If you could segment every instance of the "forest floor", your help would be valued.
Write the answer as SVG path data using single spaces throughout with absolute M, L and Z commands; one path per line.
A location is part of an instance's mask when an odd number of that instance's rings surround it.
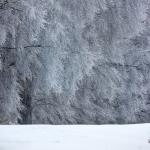
M 0 150 L 150 150 L 150 124 L 140 124 L 138 125 L 82 125 L 65 125 L 61 126 L 43 125 L 35 125 L 17 126 L 13 125 L 9 126 L 0 126 Z

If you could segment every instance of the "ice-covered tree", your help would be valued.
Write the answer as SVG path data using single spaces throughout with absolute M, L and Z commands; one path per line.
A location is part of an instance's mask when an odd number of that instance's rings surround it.
M 36 123 L 40 120 L 40 121 L 45 123 L 47 119 L 49 123 L 128 123 L 132 123 L 140 121 L 149 120 L 147 114 L 149 109 L 148 104 L 149 98 L 148 86 L 149 82 L 147 77 L 149 76 L 148 70 L 149 58 L 148 54 L 146 54 L 149 43 L 147 16 L 149 6 L 147 1 L 132 0 L 134 1 L 126 0 L 98 1 L 100 0 L 88 1 L 72 1 L 60 0 L 62 1 L 52 3 L 53 5 L 49 12 L 48 20 L 49 24 L 46 32 L 44 41 L 46 45 L 50 44 L 51 48 L 47 50 L 45 67 L 47 68 L 47 72 L 44 77 L 45 81 L 42 87 L 47 87 L 43 90 L 48 90 L 45 95 L 39 94 L 41 97 L 34 106 L 33 116 Z M 72 97 L 72 92 L 75 94 Z M 51 58 L 50 61 L 47 57 Z M 56 93 L 62 91 L 58 94 Z
M 23 109 L 22 103 L 21 101 L 25 102 L 25 97 L 22 97 L 22 92 L 29 90 L 24 88 L 23 84 L 28 84 L 27 81 L 31 81 L 34 68 L 32 68 L 33 63 L 37 65 L 37 57 L 38 53 L 37 46 L 35 41 L 37 36 L 40 31 L 44 26 L 45 22 L 45 17 L 46 13 L 43 7 L 44 2 L 39 1 L 35 6 L 35 1 L 6 1 L 2 1 L 1 4 L 1 31 L 0 29 L 1 34 L 0 40 L 1 48 L 0 46 L 1 58 L 1 71 L 0 75 L 1 77 L 0 81 L 1 87 L 1 108 L 2 114 L 1 112 L 2 117 L 7 118 L 11 123 L 16 123 L 20 116 L 20 112 L 21 108 Z M 28 85 L 27 88 L 31 88 Z
M 0 99 L 1 103 L 0 108 L 0 118 L 7 118 L 11 123 L 16 123 L 19 117 L 19 123 L 51 123 L 55 124 L 70 123 L 128 123 L 149 121 L 149 40 L 149 2 L 146 0 L 110 0 L 71 0 L 61 0 L 57 1 L 51 0 L 19 0 L 15 1 L 7 0 L 1 0 L 0 3 L 0 87 Z

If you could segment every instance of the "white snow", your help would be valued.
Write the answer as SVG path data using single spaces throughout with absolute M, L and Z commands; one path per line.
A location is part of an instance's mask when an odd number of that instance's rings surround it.
M 98 125 L 74 125 L 70 126 L 68 125 L 58 126 L 44 125 L 14 126 L 16 125 L 8 126 L 0 126 L 0 150 L 150 150 L 150 143 L 148 142 L 150 138 L 150 124 L 141 124 L 139 125 Z

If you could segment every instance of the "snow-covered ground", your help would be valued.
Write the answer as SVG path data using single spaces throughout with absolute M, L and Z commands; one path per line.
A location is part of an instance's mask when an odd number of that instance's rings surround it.
M 83 125 L 75 126 L 77 125 L 69 126 L 70 125 L 62 126 L 39 125 L 27 126 L 0 126 L 0 150 L 150 150 L 150 144 L 148 141 L 150 138 L 150 124 L 142 124 L 140 125 L 98 125 L 100 126 L 92 125 Z

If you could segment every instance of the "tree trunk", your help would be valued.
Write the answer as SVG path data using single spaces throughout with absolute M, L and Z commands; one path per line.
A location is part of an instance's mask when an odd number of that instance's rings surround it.
M 20 119 L 17 121 L 21 124 L 32 124 L 32 99 L 30 95 L 30 81 L 26 79 L 26 81 L 23 81 L 22 84 L 23 90 L 21 94 L 22 102 L 22 103 L 24 107 L 24 109 L 20 112 L 21 114 L 21 119 Z

